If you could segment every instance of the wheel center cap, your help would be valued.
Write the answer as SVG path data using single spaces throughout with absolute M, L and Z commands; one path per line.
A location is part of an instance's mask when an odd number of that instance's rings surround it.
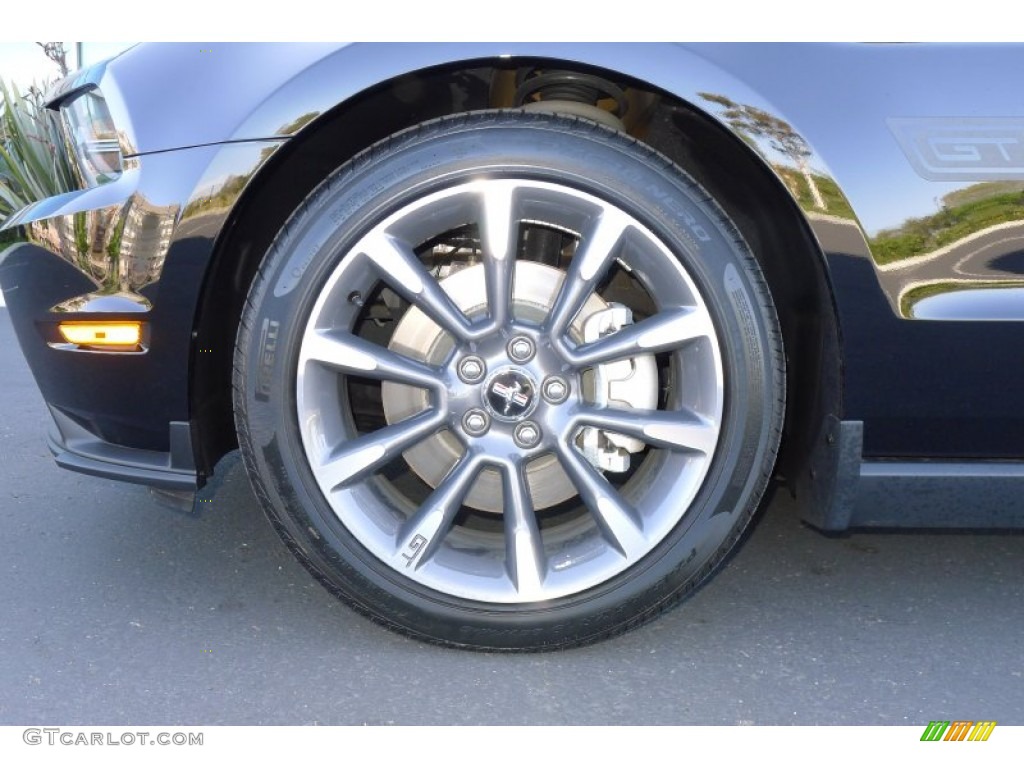
M 533 410 L 538 399 L 536 386 L 532 379 L 522 370 L 515 368 L 508 368 L 497 371 L 485 384 L 484 401 L 488 409 L 496 419 L 509 422 L 519 421 L 529 415 Z

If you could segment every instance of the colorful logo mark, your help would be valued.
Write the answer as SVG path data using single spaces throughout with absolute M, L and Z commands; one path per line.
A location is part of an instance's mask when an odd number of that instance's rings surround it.
M 996 725 L 996 721 L 930 721 L 921 737 L 920 741 L 987 741 Z

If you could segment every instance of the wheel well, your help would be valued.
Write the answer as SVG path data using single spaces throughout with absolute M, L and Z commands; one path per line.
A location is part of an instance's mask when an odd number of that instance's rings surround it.
M 478 109 L 512 106 L 516 71 L 505 62 L 473 64 L 428 70 L 394 80 L 358 95 L 306 126 L 275 154 L 238 201 L 216 245 L 198 309 L 194 347 L 218 350 L 220 354 L 204 355 L 201 367 L 193 358 L 191 399 L 194 444 L 200 477 L 210 476 L 218 459 L 236 446 L 231 397 L 234 338 L 248 289 L 272 240 L 301 201 L 332 171 L 380 139 L 428 119 Z M 797 207 L 778 178 L 739 140 L 701 112 L 675 97 L 617 74 L 558 62 L 533 61 L 528 66 L 598 74 L 624 86 L 630 106 L 624 120 L 627 131 L 688 169 L 735 221 L 762 265 L 779 313 L 788 364 L 788 407 L 778 470 L 789 479 L 804 471 L 826 415 L 839 413 L 839 348 L 837 323 L 821 255 Z
M 664 100 L 654 114 L 645 141 L 687 169 L 732 218 L 756 256 L 770 288 L 779 317 L 787 361 L 787 411 L 776 474 L 783 477 L 793 492 L 815 478 L 811 466 L 821 459 L 815 456 L 841 412 L 840 337 L 837 317 L 821 251 L 796 204 L 781 182 L 738 138 L 700 112 L 677 100 Z

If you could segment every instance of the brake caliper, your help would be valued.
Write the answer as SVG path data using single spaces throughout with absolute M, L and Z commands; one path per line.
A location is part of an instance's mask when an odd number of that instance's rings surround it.
M 657 407 L 658 377 L 654 355 L 640 355 L 632 358 L 596 365 L 584 378 L 584 387 L 587 397 L 595 406 L 629 409 L 653 409 Z M 594 427 L 585 427 L 580 431 L 579 444 L 586 459 L 598 469 L 614 472 L 625 472 L 630 466 L 630 454 L 642 451 L 646 444 L 638 439 Z M 627 306 L 613 302 L 605 309 L 592 313 L 583 323 L 583 342 L 587 343 L 595 341 L 633 323 L 632 311 Z

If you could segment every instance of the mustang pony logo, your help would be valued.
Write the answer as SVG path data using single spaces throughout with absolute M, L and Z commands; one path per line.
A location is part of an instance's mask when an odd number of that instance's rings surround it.
M 522 384 L 517 380 L 513 380 L 510 386 L 499 382 L 495 382 L 490 391 L 505 401 L 502 411 L 502 415 L 509 415 L 510 410 L 514 404 L 524 409 L 530 403 L 530 398 L 528 394 L 523 392 Z

